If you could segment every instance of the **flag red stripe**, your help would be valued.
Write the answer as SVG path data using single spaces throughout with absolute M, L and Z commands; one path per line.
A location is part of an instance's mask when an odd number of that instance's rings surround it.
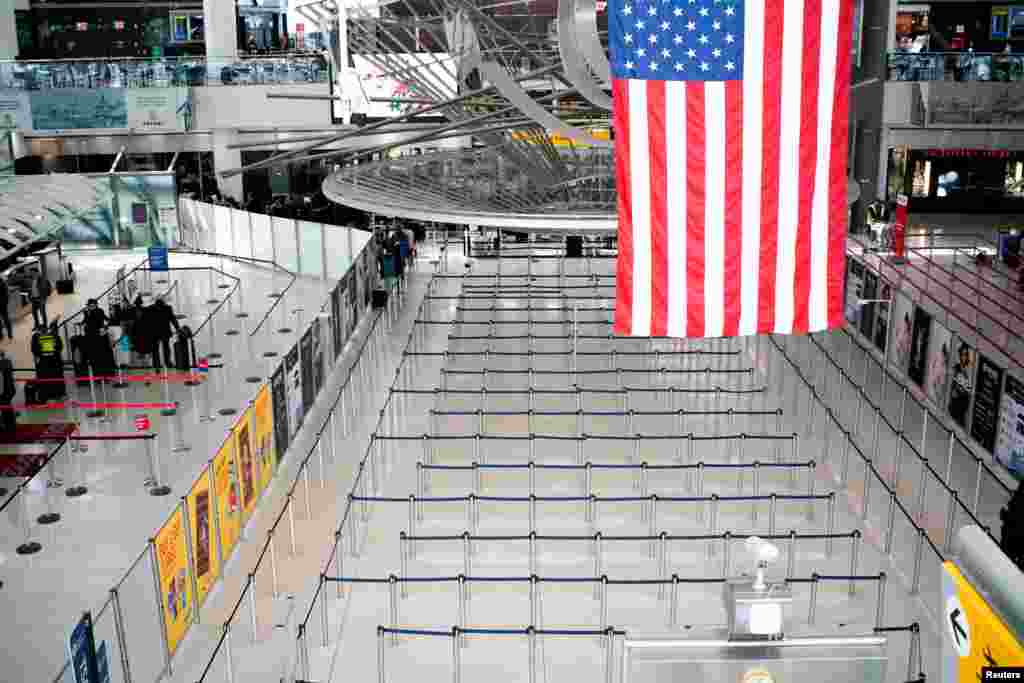
M 668 266 L 667 183 L 666 141 L 667 130 L 665 97 L 666 90 L 664 81 L 647 81 L 648 136 L 649 144 L 651 239 L 652 254 L 651 259 L 652 278 L 651 287 L 651 336 L 666 336 L 668 324 Z
M 618 251 L 616 281 L 616 306 L 614 324 L 614 333 L 624 335 L 630 335 L 632 330 L 633 269 L 633 249 L 632 230 L 629 123 L 629 84 L 627 80 L 613 79 L 613 114 L 615 141 L 614 147 L 617 184 L 618 228 Z
M 784 0 L 766 0 L 765 7 L 763 105 L 761 227 L 760 231 L 758 331 L 762 333 L 774 332 L 775 312 L 775 290 L 776 286 L 779 192 L 779 146 L 785 142 L 781 140 L 781 98 Z
M 687 336 L 700 337 L 705 335 L 705 301 L 704 297 L 705 255 L 704 237 L 705 229 L 705 167 L 706 143 L 705 120 L 705 91 L 703 82 L 687 82 L 686 87 L 686 113 L 687 219 L 686 223 L 687 239 L 686 285 L 687 289 Z
M 837 35 L 829 38 L 836 40 L 837 52 L 835 77 L 836 83 L 833 110 L 829 184 L 830 185 L 828 256 L 827 277 L 828 299 L 828 326 L 832 328 L 844 325 L 843 303 L 848 207 L 848 148 L 849 82 L 851 70 L 853 3 L 848 0 L 842 0 L 840 7 Z
M 811 223 L 817 165 L 819 76 L 821 37 L 820 32 L 821 0 L 804 0 L 804 25 L 802 59 L 802 93 L 801 110 L 803 114 L 800 125 L 799 160 L 801 171 L 795 253 L 793 333 L 805 333 L 809 327 L 811 255 Z
M 723 335 L 734 336 L 738 335 L 741 314 L 743 233 L 742 229 L 743 209 L 742 176 L 743 141 L 743 111 L 742 82 L 730 81 L 725 84 L 726 109 L 725 190 L 725 226 L 724 307 L 725 311 Z

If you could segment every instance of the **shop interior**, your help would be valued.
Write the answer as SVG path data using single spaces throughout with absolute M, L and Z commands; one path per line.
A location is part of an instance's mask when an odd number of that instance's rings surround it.
M 994 213 L 1017 212 L 1024 210 L 1024 152 L 1003 150 L 965 149 L 924 149 L 909 151 L 906 173 L 910 188 L 909 207 L 911 212 L 936 213 Z M 904 152 L 889 149 L 889 188 L 899 187 L 900 168 L 904 166 L 897 157 Z
M 898 4 L 895 31 L 897 51 L 917 53 L 936 52 L 1024 53 L 1024 4 L 1016 5 L 976 2 L 937 2 L 933 3 L 902 3 Z

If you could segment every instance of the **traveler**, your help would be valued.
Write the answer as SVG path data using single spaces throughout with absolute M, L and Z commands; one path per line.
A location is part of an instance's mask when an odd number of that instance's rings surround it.
M 14 370 L 12 362 L 3 351 L 0 351 L 0 432 L 11 433 L 15 431 L 16 425 L 16 417 L 15 412 L 11 404 L 16 394 L 16 386 L 14 376 Z
M 105 328 L 109 326 L 110 322 L 105 312 L 98 306 L 98 302 L 94 299 L 89 299 L 83 316 L 84 331 L 87 336 L 97 336 L 101 334 Z
M 45 328 L 47 325 L 46 301 L 51 291 L 51 287 L 49 282 L 42 273 L 37 271 L 31 281 L 29 287 L 29 297 L 32 307 L 32 312 L 35 324 Z
M 144 311 L 139 324 L 144 327 L 152 345 L 153 366 L 156 370 L 174 365 L 170 348 L 170 340 L 173 334 L 180 331 L 180 326 L 171 306 L 166 303 L 162 297 L 158 297 L 156 301 Z M 163 351 L 163 360 L 160 353 L 161 346 Z
M 5 330 L 8 337 L 13 340 L 13 330 L 9 314 L 9 287 L 5 278 L 0 277 L 0 340 L 2 340 Z

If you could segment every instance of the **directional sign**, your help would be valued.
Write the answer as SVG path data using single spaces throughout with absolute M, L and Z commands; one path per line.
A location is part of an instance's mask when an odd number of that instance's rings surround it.
M 982 667 L 1024 666 L 1024 649 L 1018 639 L 995 613 L 985 599 L 968 581 L 952 562 L 945 562 L 943 577 L 943 628 L 947 645 L 944 651 L 946 680 L 973 683 L 980 680 Z

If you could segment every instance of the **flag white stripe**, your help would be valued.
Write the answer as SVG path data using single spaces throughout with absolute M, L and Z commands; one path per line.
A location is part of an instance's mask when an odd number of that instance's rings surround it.
M 834 97 L 836 80 L 837 44 L 836 28 L 839 22 L 839 3 L 822 2 L 818 105 L 817 112 L 817 165 L 811 215 L 810 238 L 810 288 L 809 329 L 813 331 L 826 329 L 828 324 L 828 251 L 830 220 L 830 175 Z
M 725 160 L 726 138 L 725 125 L 726 111 L 724 82 L 706 82 L 705 87 L 705 230 L 704 240 L 705 254 L 705 275 L 704 290 L 705 312 L 705 337 L 721 337 L 724 332 L 724 303 L 725 217 Z
M 667 129 L 666 134 L 667 218 L 668 248 L 668 279 L 667 334 L 672 337 L 686 337 L 687 306 L 686 285 L 687 242 L 686 225 L 687 197 L 686 186 L 687 179 L 686 152 L 686 83 L 682 81 L 667 81 L 665 99 Z
M 743 110 L 743 127 L 742 191 L 741 314 L 739 335 L 755 334 L 758 326 L 762 164 L 763 160 L 763 124 L 762 115 L 763 103 L 764 69 L 761 57 L 764 47 L 764 3 L 755 0 L 746 4 L 744 10 L 744 69 L 742 90 Z
M 800 129 L 804 117 L 802 107 L 803 94 L 802 89 L 803 16 L 804 0 L 785 0 L 782 53 L 779 164 L 778 175 L 779 179 L 775 311 L 775 332 L 780 333 L 791 333 L 793 328 L 797 230 L 799 214 L 801 176 L 800 159 Z
M 629 83 L 629 110 L 630 166 L 633 236 L 633 289 L 632 336 L 649 336 L 651 327 L 652 293 L 651 281 L 652 265 L 651 239 L 650 183 L 647 95 L 647 81 L 632 79 Z

